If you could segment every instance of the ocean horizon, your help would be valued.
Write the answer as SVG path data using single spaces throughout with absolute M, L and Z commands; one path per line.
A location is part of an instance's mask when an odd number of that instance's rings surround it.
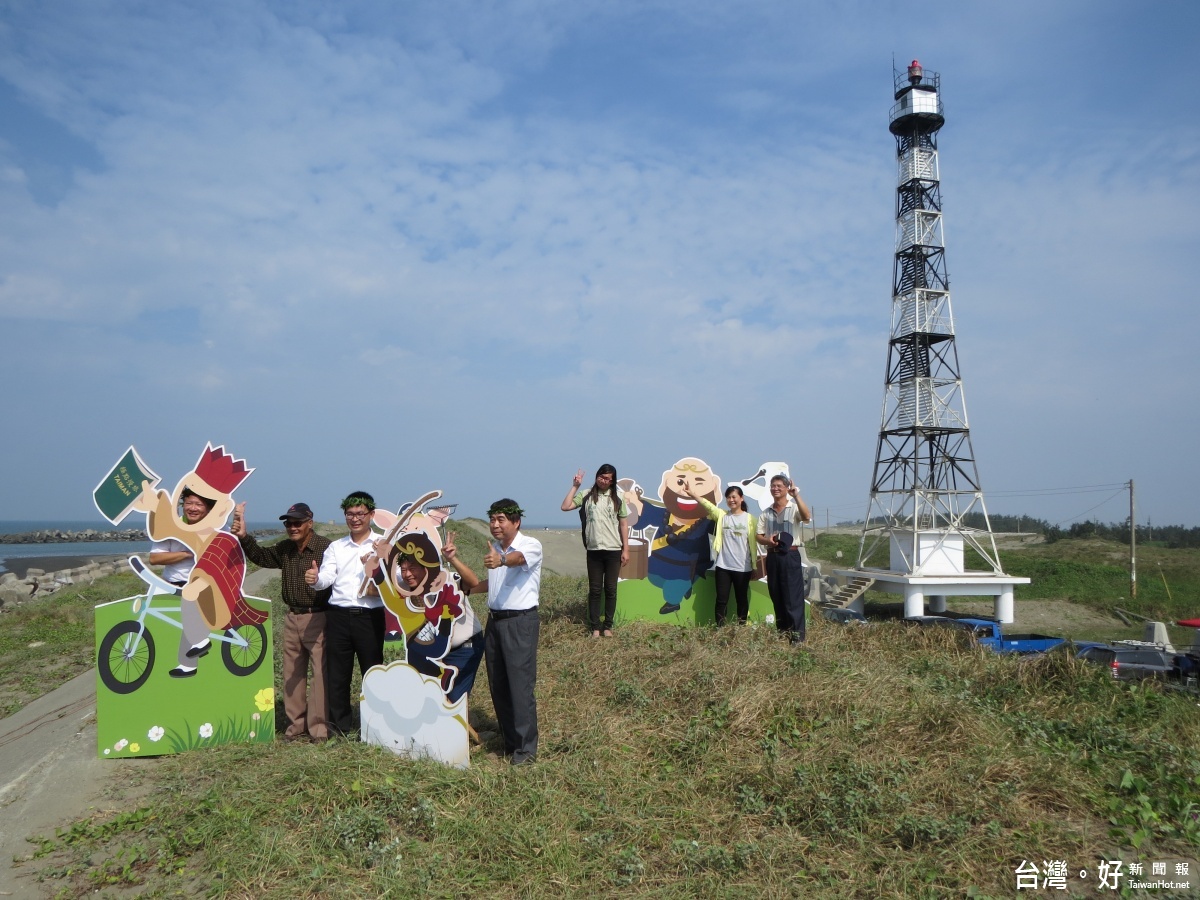
M 119 525 L 114 526 L 104 518 L 77 520 L 0 520 L 0 544 L 5 535 L 20 534 L 39 531 L 84 531 L 91 530 L 99 532 L 112 531 L 120 531 L 145 528 L 144 516 L 130 515 Z M 282 530 L 282 524 L 276 520 L 248 523 L 252 530 Z
M 139 517 L 131 515 L 120 525 L 114 526 L 103 518 L 78 520 L 0 520 L 0 573 L 11 571 L 4 564 L 6 559 L 52 558 L 59 557 L 117 556 L 149 553 L 151 543 L 148 538 L 144 541 L 96 541 L 5 544 L 3 536 L 40 531 L 103 531 L 124 530 L 138 527 Z M 537 531 L 580 531 L 577 519 L 573 524 L 528 524 L 524 530 L 534 535 Z M 247 523 L 252 531 L 283 531 L 277 519 Z
M 131 516 L 120 525 L 114 526 L 103 518 L 79 520 L 0 520 L 0 574 L 11 570 L 4 564 L 6 560 L 39 558 L 141 555 L 149 553 L 151 543 L 148 537 L 143 541 L 97 541 L 30 543 L 4 543 L 4 536 L 39 531 L 60 531 L 77 532 L 91 530 L 99 532 L 130 529 L 144 526 L 144 517 Z M 252 531 L 281 530 L 279 521 L 248 522 Z
M 113 525 L 101 517 L 95 519 L 73 520 L 0 520 L 0 545 L 4 544 L 3 536 L 39 531 L 82 531 L 91 530 L 100 532 L 132 529 L 145 526 L 136 515 L 130 515 L 119 525 Z M 553 530 L 558 531 L 578 531 L 581 527 L 576 516 L 569 521 L 551 524 L 539 523 L 529 523 L 523 526 L 526 530 L 533 531 Z M 282 530 L 281 523 L 277 520 L 249 522 L 251 530 Z

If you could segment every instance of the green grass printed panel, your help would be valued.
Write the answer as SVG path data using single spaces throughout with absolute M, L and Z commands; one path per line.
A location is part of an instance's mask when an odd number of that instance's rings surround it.
M 273 741 L 275 725 L 275 705 L 270 618 L 262 626 L 266 643 L 262 661 L 252 673 L 238 676 L 229 670 L 223 660 L 221 644 L 214 637 L 211 651 L 197 662 L 197 675 L 184 679 L 171 678 L 168 673 L 175 665 L 181 630 L 147 615 L 145 623 L 155 646 L 154 659 L 148 676 L 140 686 L 128 694 L 111 691 L 97 671 L 97 753 L 102 758 L 125 758 L 137 756 L 160 756 L 229 743 Z M 136 619 L 131 597 L 96 607 L 96 658 L 108 632 Z M 155 597 L 155 607 L 167 610 L 178 605 L 178 598 Z

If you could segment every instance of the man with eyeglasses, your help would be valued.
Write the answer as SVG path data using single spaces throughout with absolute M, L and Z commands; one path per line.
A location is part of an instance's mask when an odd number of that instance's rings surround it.
M 284 707 L 287 723 L 283 740 L 294 741 L 308 737 L 319 744 L 329 737 L 326 700 L 325 645 L 326 615 L 331 589 L 317 590 L 305 581 L 305 572 L 320 562 L 331 541 L 313 530 L 313 510 L 305 503 L 294 503 L 281 518 L 288 537 L 267 548 L 260 545 L 245 526 L 245 502 L 236 507 L 230 531 L 238 538 L 246 558 L 261 567 L 281 570 L 283 601 L 288 607 L 284 625 L 282 653 L 282 668 Z M 308 674 L 310 663 L 312 671 L 312 689 L 308 690 Z
M 364 578 L 364 563 L 374 552 L 371 519 L 375 506 L 374 498 L 366 491 L 355 491 L 341 502 L 350 535 L 332 542 L 325 551 L 319 567 L 314 561 L 305 572 L 305 582 L 317 590 L 331 589 L 326 616 L 325 650 L 328 721 L 331 734 L 346 736 L 354 731 L 351 692 L 354 660 L 357 656 L 360 674 L 364 674 L 372 666 L 382 664 L 385 633 L 385 613 L 375 582 Z

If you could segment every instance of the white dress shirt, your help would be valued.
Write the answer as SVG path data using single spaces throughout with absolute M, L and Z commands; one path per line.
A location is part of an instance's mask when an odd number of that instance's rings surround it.
M 383 604 L 381 598 L 375 595 L 358 596 L 365 573 L 362 557 L 373 552 L 375 535 L 369 532 L 361 543 L 355 543 L 349 535 L 332 542 L 325 550 L 314 587 L 317 591 L 332 587 L 330 605 L 348 608 L 380 608 Z
M 163 552 L 167 553 L 186 552 L 190 555 L 188 559 L 165 565 L 162 574 L 163 579 L 173 584 L 180 584 L 188 581 L 195 564 L 194 556 L 190 548 L 177 539 L 169 538 L 163 541 L 152 542 L 151 553 Z
M 539 541 L 518 531 L 509 547 L 499 548 L 499 552 L 507 553 L 513 551 L 520 552 L 524 557 L 524 564 L 517 566 L 506 566 L 488 570 L 488 607 L 493 610 L 506 611 L 534 608 L 538 606 L 542 560 L 542 546 Z

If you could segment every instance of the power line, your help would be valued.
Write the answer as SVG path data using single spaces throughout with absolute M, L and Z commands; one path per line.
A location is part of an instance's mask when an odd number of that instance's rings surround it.
M 1112 494 L 1105 500 L 1095 506 L 1076 515 L 1059 521 L 1053 524 L 1057 527 L 1066 522 L 1075 520 L 1103 506 L 1127 490 L 1127 485 L 1122 485 L 1116 492 Z
M 1066 496 L 1110 492 L 1109 496 L 1094 506 L 1076 515 L 1067 517 L 1054 525 L 1058 525 L 1078 519 L 1110 502 L 1116 497 L 1128 490 L 1128 482 L 1073 486 L 986 491 L 981 492 L 988 498 L 1002 497 L 1007 498 L 1038 498 L 1054 496 Z M 841 513 L 861 510 L 863 505 L 859 503 L 819 504 L 813 509 L 824 509 L 830 513 Z
M 1116 483 L 1071 487 L 1045 488 L 1017 490 L 989 490 L 984 492 L 989 496 L 1029 497 L 1062 495 L 1080 493 L 1094 493 L 1114 490 L 1126 490 L 1129 482 Z

